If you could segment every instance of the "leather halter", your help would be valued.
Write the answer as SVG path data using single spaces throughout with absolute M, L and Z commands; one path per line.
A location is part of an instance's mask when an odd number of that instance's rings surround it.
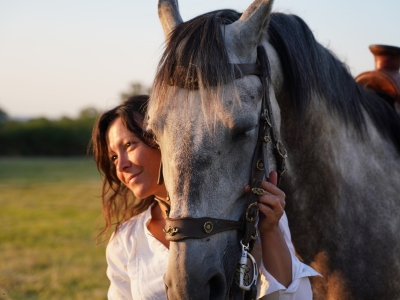
M 165 231 L 167 240 L 172 241 L 178 241 L 191 238 L 198 239 L 204 238 L 220 232 L 232 230 L 239 230 L 244 232 L 243 244 L 253 243 L 257 236 L 257 230 L 254 226 L 258 216 L 258 197 L 264 193 L 260 186 L 263 179 L 269 177 L 269 168 L 267 152 L 267 143 L 273 143 L 275 150 L 275 156 L 277 164 L 278 180 L 278 184 L 286 169 L 285 159 L 287 158 L 287 153 L 282 143 L 279 139 L 276 130 L 273 126 L 274 122 L 268 88 L 270 81 L 269 62 L 264 48 L 260 46 L 257 49 L 257 64 L 232 64 L 235 80 L 248 75 L 254 75 L 259 76 L 262 83 L 263 94 L 257 142 L 253 156 L 250 183 L 252 195 L 249 199 L 247 208 L 240 221 L 209 218 L 167 218 Z M 175 82 L 171 80 L 169 84 L 180 86 L 181 81 Z M 196 79 L 191 82 L 197 83 Z

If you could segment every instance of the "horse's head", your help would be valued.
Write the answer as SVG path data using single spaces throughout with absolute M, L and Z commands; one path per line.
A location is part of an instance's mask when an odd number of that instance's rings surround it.
M 255 64 L 257 59 L 257 46 L 264 40 L 265 30 L 268 25 L 272 1 L 255 1 L 242 15 L 230 10 L 211 12 L 183 24 L 176 1 L 159 1 L 159 12 L 166 38 L 166 49 L 162 58 L 154 84 L 148 110 L 148 125 L 154 133 L 161 148 L 165 182 L 171 199 L 170 218 L 198 218 L 205 217 L 238 221 L 244 213 L 249 195 L 244 192 L 245 185 L 249 184 L 253 153 L 257 142 L 263 89 L 267 89 L 276 121 L 279 124 L 279 110 L 272 85 L 279 85 L 281 76 L 277 70 L 278 62 L 276 53 L 268 43 L 262 43 L 268 52 L 272 84 L 264 88 L 258 75 L 235 76 L 234 64 Z M 242 237 L 238 230 L 229 230 L 202 238 L 190 238 L 170 243 L 169 266 L 164 278 L 169 299 L 227 299 L 234 277 L 241 250 L 239 242 Z

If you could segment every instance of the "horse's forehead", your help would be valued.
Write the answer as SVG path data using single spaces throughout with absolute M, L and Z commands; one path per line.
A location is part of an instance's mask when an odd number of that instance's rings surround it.
M 228 25 L 224 25 L 221 29 L 224 37 L 225 46 L 228 56 L 230 63 L 255 63 L 257 57 L 256 44 L 252 49 L 250 45 L 242 42 L 242 35 L 240 27 L 242 21 L 238 21 Z
M 220 126 L 229 128 L 230 129 L 239 126 L 247 121 L 251 122 L 253 118 L 251 116 L 255 114 L 261 95 L 261 82 L 257 76 L 247 76 L 244 78 L 236 80 L 234 86 L 227 87 L 218 92 L 207 95 L 204 91 L 180 91 L 172 98 L 167 100 L 172 103 L 168 107 L 168 113 L 159 114 L 157 118 L 153 118 L 159 128 L 168 129 L 163 132 L 170 132 L 176 130 L 192 130 L 194 135 L 206 130 L 215 129 Z

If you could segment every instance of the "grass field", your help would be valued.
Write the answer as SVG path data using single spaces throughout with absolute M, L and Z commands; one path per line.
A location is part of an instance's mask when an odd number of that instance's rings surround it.
M 96 246 L 95 235 L 101 225 L 100 178 L 92 158 L 54 159 L 30 159 L 0 158 L 0 299 L 105 299 L 109 283 L 106 276 L 105 245 Z

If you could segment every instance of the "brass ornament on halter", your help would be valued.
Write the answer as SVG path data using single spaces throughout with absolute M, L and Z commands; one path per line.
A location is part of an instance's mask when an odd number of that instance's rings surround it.
M 214 227 L 212 222 L 211 221 L 207 221 L 204 225 L 203 228 L 206 233 L 211 233 L 213 229 L 213 227 Z
M 254 226 L 253 231 L 251 237 L 251 239 L 255 241 L 258 237 L 259 236 L 259 232 L 256 226 L 255 228 Z
M 271 142 L 271 138 L 267 135 L 265 136 L 264 136 L 260 139 L 264 142 L 267 143 Z
M 269 112 L 268 109 L 265 109 L 263 114 L 262 116 L 262 120 L 265 121 L 268 126 L 268 127 L 272 128 L 272 123 L 269 116 Z
M 276 148 L 278 153 L 281 157 L 285 159 L 286 158 L 288 157 L 287 152 L 287 151 L 283 145 L 281 141 L 278 141 L 276 145 Z
M 265 192 L 265 190 L 261 188 L 252 188 L 252 189 L 251 191 L 255 194 L 259 196 L 263 195 Z
M 255 202 L 249 205 L 246 210 L 246 221 L 249 222 L 253 222 L 257 219 L 259 211 L 258 204 L 259 203 Z
M 264 163 L 262 159 L 259 159 L 256 164 L 256 168 L 261 171 L 265 170 L 264 169 Z
M 163 229 L 163 232 L 172 236 L 176 234 L 179 231 L 178 228 L 170 226 L 166 229 Z
M 277 173 L 280 175 L 278 176 L 282 177 L 284 173 L 285 173 L 287 169 L 285 168 Z

